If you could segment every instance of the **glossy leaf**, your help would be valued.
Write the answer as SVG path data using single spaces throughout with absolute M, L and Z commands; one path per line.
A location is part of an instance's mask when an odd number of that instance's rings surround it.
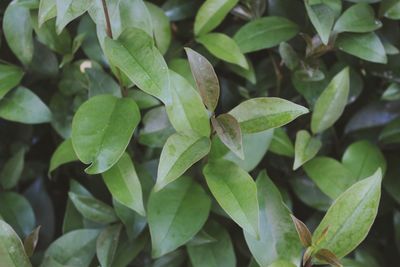
M 298 132 L 297 131 L 295 146 L 295 159 L 293 167 L 294 170 L 298 169 L 301 166 L 316 156 L 322 145 L 321 141 L 320 140 L 316 138 L 311 136 L 306 130 L 302 130 Z
M 284 99 L 271 97 L 261 97 L 255 98 L 243 102 L 230 111 L 229 114 L 236 118 L 239 123 L 243 133 L 253 133 L 267 130 L 268 129 L 280 127 L 288 123 L 302 115 L 308 113 L 308 109 Z
M 49 246 L 44 254 L 44 261 L 41 267 L 54 267 L 54 262 L 52 265 L 51 261 L 54 261 L 62 266 L 87 267 L 90 263 L 95 254 L 96 248 L 96 240 L 99 234 L 99 230 L 93 229 L 82 229 L 78 230 L 72 231 L 62 236 L 56 240 Z M 47 262 L 45 260 L 50 258 L 52 260 Z
M 334 253 L 339 259 L 351 252 L 366 236 L 377 214 L 380 199 L 382 174 L 379 169 L 370 177 L 356 183 L 337 198 L 330 208 L 313 234 L 313 244 L 328 225 L 329 229 L 324 239 L 317 244 L 315 249 L 322 248 L 327 249 Z M 358 223 L 348 223 L 356 221 Z
M 361 140 L 352 144 L 347 148 L 342 157 L 342 162 L 344 166 L 352 172 L 354 176 L 357 180 L 361 180 L 372 175 L 379 167 L 384 175 L 385 174 L 386 168 L 386 161 L 382 153 L 377 146 L 365 140 Z
M 139 109 L 134 101 L 128 98 L 120 99 L 110 95 L 100 95 L 90 99 L 80 106 L 73 119 L 72 124 L 72 144 L 78 158 L 85 164 L 92 164 L 84 170 L 89 174 L 95 174 L 104 172 L 111 168 L 119 159 L 125 150 L 140 119 Z
M 369 5 L 365 3 L 360 3 L 352 6 L 345 11 L 337 21 L 334 27 L 334 31 L 339 32 L 359 32 L 359 33 L 375 31 L 382 26 L 381 22 L 375 19 L 374 9 Z
M 153 191 L 150 195 L 148 206 L 148 219 L 152 243 L 152 255 L 157 258 L 170 252 L 189 241 L 202 227 L 206 220 L 211 206 L 211 201 L 203 189 L 189 177 L 183 177 L 178 180 L 168 185 L 162 190 L 158 192 Z
M 334 77 L 319 97 L 315 105 L 314 110 L 312 116 L 311 124 L 311 128 L 313 133 L 319 133 L 325 130 L 333 125 L 339 118 L 342 114 L 347 103 L 349 93 L 350 85 L 349 69 L 345 68 Z
M 2 255 L 0 261 L 0 265 L 6 267 L 30 267 L 32 266 L 26 254 L 22 243 L 18 236 L 14 231 L 13 228 L 0 218 L 0 255 Z
M 18 87 L 5 96 L 0 103 L 0 117 L 7 120 L 14 121 L 22 123 L 31 124 L 38 124 L 43 123 L 50 122 L 52 118 L 51 112 L 44 102 L 29 89 L 22 87 Z
M 116 252 L 120 234 L 122 228 L 120 224 L 116 224 L 108 227 L 103 230 L 99 235 L 96 242 L 96 254 L 99 261 L 102 267 L 111 267 L 113 262 L 114 257 Z
M 56 17 L 57 13 L 56 0 L 40 0 L 38 15 L 39 28 L 44 22 L 45 22 L 50 19 Z
M 300 256 L 301 246 L 298 240 L 296 231 L 290 217 L 290 211 L 284 204 L 280 192 L 267 175 L 265 171 L 261 171 L 256 180 L 258 199 L 260 211 L 260 239 L 258 240 L 252 236 L 245 232 L 244 233 L 246 241 L 253 256 L 260 266 L 269 266 L 278 260 L 286 260 L 294 264 L 299 264 L 300 260 Z
M 325 157 L 316 157 L 304 165 L 303 167 L 308 176 L 314 181 L 321 190 L 323 192 L 327 195 L 333 199 L 335 199 L 350 186 L 358 180 L 354 177 L 353 173 L 344 166 L 339 162 L 331 158 Z
M 283 42 L 287 41 L 293 37 L 297 34 L 299 30 L 297 25 L 291 21 L 283 17 L 278 17 L 273 16 L 269 17 L 265 17 L 254 20 L 246 24 L 242 27 L 235 33 L 234 39 L 243 53 L 253 52 L 264 49 L 273 47 Z
M 232 162 L 224 160 L 210 161 L 204 168 L 203 172 L 210 190 L 221 207 L 232 219 L 248 233 L 256 238 L 259 238 L 259 206 L 257 198 L 257 189 L 255 183 L 250 175 Z
M 114 222 L 118 219 L 117 218 L 113 210 L 110 206 L 99 200 L 91 196 L 81 195 L 77 194 L 73 192 L 69 192 L 69 197 L 75 206 L 77 210 L 81 213 L 83 217 L 88 219 L 94 222 L 97 222 L 102 224 L 106 224 Z
M 210 152 L 210 142 L 209 138 L 200 136 L 192 132 L 187 132 L 183 133 L 177 133 L 170 136 L 164 146 L 160 156 L 160 161 L 157 173 L 157 181 L 154 189 L 157 191 L 161 189 L 171 182 L 179 178 L 188 169 L 194 164 Z
M 199 94 L 191 85 L 187 80 L 180 75 L 170 70 L 172 103 L 167 105 L 166 106 L 166 110 L 171 123 L 178 132 L 181 132 L 191 130 L 203 136 L 210 136 L 210 124 L 207 110 L 206 109 Z
M 386 53 L 383 45 L 378 36 L 374 33 L 343 33 L 336 39 L 335 45 L 338 49 L 355 56 L 368 61 L 385 64 L 387 61 Z
M 191 70 L 198 89 L 204 103 L 207 108 L 212 112 L 214 111 L 218 103 L 220 92 L 219 82 L 213 67 L 209 61 L 203 56 L 197 52 L 189 48 L 185 48 L 186 53 L 188 58 Z
M 211 33 L 200 36 L 195 40 L 205 46 L 208 51 L 216 57 L 230 63 L 235 64 L 247 70 L 249 67 L 248 63 L 244 55 L 243 55 L 235 41 L 228 36 L 224 34 L 220 33 Z
M 68 163 L 75 161 L 79 161 L 73 148 L 71 139 L 67 139 L 59 145 L 52 155 L 52 156 L 50 160 L 50 166 L 48 172 L 49 177 L 51 173 L 53 171 L 62 165 Z
M 194 267 L 236 267 L 236 261 L 235 254 L 232 242 L 228 232 L 220 225 L 214 221 L 210 221 L 205 228 L 210 235 L 216 239 L 216 242 L 213 242 L 195 246 L 187 246 L 190 261 Z
M 169 92 L 170 84 L 168 68 L 161 54 L 155 46 L 152 38 L 143 30 L 136 28 L 129 28 L 122 33 L 117 40 L 113 40 L 107 37 L 105 40 L 105 52 L 112 65 L 120 69 L 134 83 L 142 90 L 149 94 L 155 96 L 167 104 L 170 100 Z
M 128 154 L 124 153 L 117 163 L 107 171 L 102 174 L 105 183 L 107 187 L 110 191 L 113 197 L 118 201 L 143 216 L 145 215 L 145 212 L 143 203 L 142 190 L 140 182 L 133 164 Z
M 57 32 L 60 33 L 69 22 L 80 16 L 88 10 L 93 3 L 93 1 L 91 0 L 54 0 L 56 1 L 56 5 L 57 17 L 56 22 Z
M 219 25 L 223 20 L 229 12 L 239 1 L 237 0 L 206 0 L 197 12 L 194 25 L 194 32 L 196 36 L 199 36 L 207 33 L 211 31 Z
M 33 40 L 33 31 L 29 9 L 26 8 L 13 1 L 8 6 L 4 14 L 3 19 L 3 30 L 5 38 L 10 48 L 16 57 L 25 65 L 29 65 L 33 58 L 34 47 Z
M 3 64 L 0 64 L 0 99 L 1 99 L 13 88 L 19 84 L 22 79 L 24 75 L 24 73 L 21 69 L 16 66 Z
M 243 160 L 244 160 L 243 144 L 241 131 L 240 126 L 236 119 L 232 115 L 228 114 L 223 114 L 219 116 L 211 119 L 212 124 L 214 129 L 218 135 L 221 141 L 236 155 Z

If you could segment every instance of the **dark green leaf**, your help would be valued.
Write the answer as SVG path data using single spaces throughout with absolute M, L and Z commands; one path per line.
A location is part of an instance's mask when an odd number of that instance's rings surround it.
M 1 186 L 5 189 L 11 189 L 16 186 L 21 176 L 24 166 L 24 159 L 26 151 L 25 147 L 21 147 L 13 156 L 6 161 L 0 172 L 0 182 Z
M 381 22 L 375 19 L 374 9 L 369 5 L 365 3 L 361 3 L 354 5 L 347 9 L 336 22 L 333 30 L 339 33 L 342 32 L 357 32 L 359 33 L 375 31 L 382 26 Z
M 13 88 L 19 84 L 22 79 L 24 75 L 24 73 L 21 69 L 16 66 L 10 65 L 0 64 L 0 99 L 1 99 Z
M 285 156 L 289 157 L 293 157 L 294 155 L 295 150 L 292 142 L 283 128 L 275 128 L 274 133 L 272 141 L 268 150 L 276 154 Z

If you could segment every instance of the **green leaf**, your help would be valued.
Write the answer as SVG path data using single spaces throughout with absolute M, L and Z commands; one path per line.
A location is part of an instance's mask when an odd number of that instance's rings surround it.
M 212 112 L 214 111 L 218 103 L 220 92 L 219 82 L 216 74 L 213 67 L 209 61 L 205 57 L 193 50 L 189 48 L 185 48 L 186 53 L 188 58 L 191 70 L 198 89 L 204 103 L 207 108 Z
M 295 149 L 292 142 L 286 132 L 283 128 L 275 128 L 273 138 L 269 147 L 269 151 L 270 151 L 276 154 L 285 156 L 289 157 L 293 157 L 295 152 Z
M 98 237 L 96 243 L 96 254 L 99 261 L 102 267 L 111 267 L 113 262 L 114 257 L 116 252 L 122 227 L 119 223 L 108 227 L 103 230 Z
M 50 166 L 48 171 L 48 175 L 50 176 L 52 171 L 53 171 L 62 165 L 70 162 L 77 161 L 79 160 L 73 148 L 71 139 L 67 139 L 60 144 L 52 155 L 51 159 L 50 160 Z
M 213 127 L 221 141 L 236 155 L 241 159 L 244 160 L 244 155 L 242 137 L 240 126 L 236 119 L 232 115 L 228 114 L 223 114 L 215 118 L 211 118 L 211 120 Z
M 121 97 L 121 92 L 120 87 L 113 78 L 103 71 L 104 70 L 93 68 L 84 69 L 88 79 L 89 93 L 89 98 L 96 96 L 96 95 L 107 94 L 113 95 L 117 97 Z
M 358 180 L 354 177 L 353 173 L 344 166 L 339 162 L 331 158 L 325 157 L 317 157 L 306 163 L 303 167 L 305 171 L 310 178 L 314 181 L 321 190 L 323 192 L 331 198 L 336 199 L 337 197 L 354 183 Z
M 22 123 L 31 124 L 37 124 L 49 122 L 52 120 L 52 116 L 51 112 L 47 106 L 43 103 L 41 99 L 28 89 L 24 87 L 18 87 L 6 95 L 0 102 L 0 117 L 7 120 L 14 121 Z
M 282 59 L 285 64 L 290 70 L 294 70 L 300 63 L 300 60 L 296 52 L 288 43 L 284 42 L 281 42 L 279 46 L 279 53 Z
M 28 257 L 32 257 L 39 240 L 39 235 L 41 227 L 40 225 L 34 229 L 24 240 L 23 245 L 24 245 L 24 249 Z
M 201 186 L 188 177 L 181 177 L 180 179 L 170 184 L 160 191 L 156 192 L 154 191 L 150 194 L 148 206 L 148 220 L 152 242 L 152 256 L 158 258 L 174 250 L 187 242 L 200 230 L 207 219 L 211 205 L 211 201 Z
M 125 231 L 126 231 L 129 238 L 130 239 L 134 239 L 138 237 L 142 232 L 145 228 L 147 225 L 147 219 L 124 205 L 113 199 L 113 204 L 115 212 L 118 217 L 125 226 Z
M 176 131 L 181 132 L 191 130 L 203 136 L 210 136 L 210 125 L 208 113 L 199 94 L 184 77 L 170 70 L 171 86 L 171 91 L 172 99 L 171 103 L 166 105 L 166 110 L 170 121 Z
M 297 25 L 291 21 L 283 17 L 269 16 L 271 17 L 265 17 L 254 20 L 246 24 L 237 31 L 234 37 L 234 39 L 243 53 L 253 52 L 264 49 L 273 47 L 283 42 L 287 41 L 293 37 L 298 33 L 299 29 Z
M 240 1 L 237 0 L 206 0 L 202 5 L 197 12 L 194 25 L 194 32 L 196 36 L 200 36 L 209 32 L 216 28 L 224 19 L 232 8 Z
M 222 33 L 208 33 L 197 38 L 196 41 L 200 43 L 205 46 L 208 51 L 216 57 L 230 63 L 235 64 L 245 69 L 249 69 L 248 63 L 245 57 L 240 50 L 236 42 L 227 35 Z
M 0 266 L 9 267 L 30 267 L 32 266 L 26 254 L 22 243 L 18 236 L 14 231 L 13 228 L 4 221 L 0 219 L 0 255 L 2 255 L 0 259 Z
M 2 192 L 0 195 L 0 214 L 3 220 L 12 226 L 19 236 L 24 237 L 28 236 L 31 233 L 35 226 L 35 215 L 31 206 L 27 199 L 23 196 L 19 194 L 12 192 Z
M 45 22 L 50 19 L 56 17 L 57 13 L 56 0 L 40 0 L 38 15 L 39 28 L 44 22 Z
M 320 140 L 316 138 L 311 136 L 306 130 L 302 130 L 297 132 L 295 146 L 295 158 L 293 167 L 293 171 L 297 169 L 305 163 L 314 158 L 320 149 L 322 145 L 321 141 Z
M 143 30 L 136 28 L 129 28 L 123 32 L 117 40 L 113 40 L 107 37 L 105 40 L 105 53 L 111 64 L 120 69 L 134 83 L 143 91 L 158 98 L 165 103 L 170 103 L 170 81 L 168 68 L 161 54 L 155 46 L 152 38 Z
M 339 33 L 342 32 L 356 32 L 360 33 L 367 32 L 371 32 L 376 30 L 382 27 L 382 23 L 375 19 L 374 9 L 369 5 L 365 3 L 360 3 L 355 5 L 354 5 L 347 9 L 340 17 L 335 24 L 334 31 Z
M 288 123 L 302 115 L 308 113 L 308 109 L 284 99 L 272 97 L 260 97 L 258 98 L 252 98 L 241 103 L 229 112 L 232 116 L 236 118 L 240 124 L 241 129 L 243 133 L 253 133 L 267 130 L 268 129 L 280 127 Z
M 24 73 L 19 67 L 12 65 L 10 65 L 0 64 L 0 100 L 13 88 L 17 86 L 21 81 L 24 75 Z
M 357 181 L 361 180 L 372 175 L 380 167 L 383 176 L 386 171 L 386 161 L 384 156 L 377 146 L 368 141 L 362 140 L 354 143 L 348 146 L 342 157 L 342 162 L 344 166 L 352 172 Z
M 68 192 L 69 197 L 75 206 L 77 210 L 81 213 L 83 217 L 91 221 L 96 222 L 103 224 L 106 224 L 114 222 L 118 219 L 117 218 L 114 212 L 113 208 L 101 201 L 91 196 L 82 195 L 72 192 Z
M 400 118 L 396 119 L 395 119 L 386 125 L 380 134 L 379 139 L 382 142 L 386 144 L 395 143 L 400 143 Z
M 208 154 L 211 145 L 208 137 L 203 137 L 191 132 L 184 132 L 182 133 L 176 133 L 170 136 L 164 146 L 160 156 L 160 161 L 157 173 L 157 181 L 155 186 L 155 190 L 158 191 L 164 187 L 169 183 L 179 178 L 188 169 L 194 164 Z
M 91 164 L 85 171 L 89 174 L 96 174 L 104 172 L 110 168 L 119 160 L 129 143 L 133 133 L 140 120 L 140 114 L 139 109 L 136 104 L 132 99 L 126 98 L 121 99 L 110 95 L 100 95 L 90 99 L 81 105 L 75 115 L 72 122 L 72 144 L 79 159 L 86 164 Z
M 400 100 L 400 85 L 397 83 L 391 83 L 387 88 L 382 95 L 382 99 L 384 100 L 391 101 Z
M 273 264 L 268 265 L 268 267 L 293 267 L 297 266 L 292 263 L 284 260 L 278 260 L 278 261 L 271 263 Z
M 329 6 L 325 4 L 309 5 L 305 0 L 305 5 L 307 13 L 309 18 L 316 30 L 323 44 L 328 45 L 332 29 L 335 19 L 335 11 Z
M 347 103 L 349 93 L 350 85 L 349 69 L 350 68 L 346 67 L 335 76 L 324 90 L 317 100 L 314 109 L 312 116 L 311 123 L 311 129 L 313 133 L 318 133 L 322 132 L 330 127 L 339 119 L 342 114 Z
M 301 260 L 301 245 L 298 238 L 296 230 L 292 222 L 289 209 L 284 204 L 280 193 L 278 189 L 270 179 L 265 171 L 261 171 L 256 180 L 258 199 L 260 211 L 260 239 L 258 240 L 244 231 L 245 239 L 253 256 L 260 266 L 269 266 L 279 259 L 288 261 L 298 266 Z
M 56 2 L 56 9 L 57 13 L 56 22 L 57 33 L 61 33 L 61 32 L 69 22 L 70 22 L 83 14 L 90 8 L 94 1 L 92 0 L 55 0 Z
M 33 29 L 31 23 L 31 19 L 29 9 L 26 8 L 13 1 L 8 6 L 4 13 L 3 22 L 3 29 L 4 35 L 9 47 L 17 58 L 25 65 L 29 65 L 33 58 L 34 45 L 33 42 L 33 35 L 32 37 Z
M 298 198 L 304 203 L 308 206 L 313 208 L 319 211 L 324 211 L 328 210 L 329 206 L 331 205 L 332 201 L 329 197 L 320 190 L 313 181 L 304 176 L 300 177 L 295 177 L 289 180 L 291 187 Z
M 380 13 L 384 15 L 386 17 L 391 19 L 398 20 L 400 19 L 400 4 L 398 1 L 394 0 L 382 0 L 382 2 L 380 6 Z
M 372 225 L 377 214 L 381 192 L 381 186 L 382 174 L 379 169 L 370 177 L 358 182 L 351 187 L 337 198 L 330 208 L 313 234 L 313 242 L 316 251 L 320 248 L 328 249 L 332 252 L 339 258 L 344 257 L 362 242 L 368 233 Z M 325 237 L 317 245 L 315 242 L 327 227 L 329 227 Z
M 107 171 L 102 174 L 105 183 L 107 187 L 110 191 L 113 197 L 118 201 L 131 209 L 139 213 L 140 215 L 145 216 L 145 211 L 143 203 L 142 191 L 140 182 L 133 164 L 128 154 L 124 153 L 117 163 Z
M 167 17 L 162 9 L 156 5 L 148 2 L 145 2 L 147 8 L 150 14 L 154 28 L 154 34 L 156 45 L 162 54 L 166 53 L 170 45 L 171 41 L 171 30 L 169 18 Z
M 51 258 L 55 262 L 63 266 L 85 267 L 89 266 L 90 263 L 95 254 L 96 248 L 96 240 L 99 234 L 99 230 L 95 229 L 81 229 L 79 230 L 72 231 L 64 235 L 57 239 L 49 246 L 44 255 L 44 259 Z M 46 264 L 42 264 L 41 267 L 55 267 L 51 262 Z
M 234 221 L 248 233 L 257 238 L 259 237 L 259 206 L 257 198 L 257 190 L 256 185 L 251 176 L 231 161 L 223 160 L 210 161 L 204 168 L 203 172 L 210 190 L 222 208 Z
M 387 59 L 385 50 L 383 45 L 379 38 L 375 33 L 371 32 L 372 33 L 344 33 L 339 35 L 335 43 L 335 45 L 338 49 L 355 56 L 368 61 L 385 64 L 387 63 Z
M 1 170 L 0 175 L 0 182 L 1 186 L 5 189 L 11 189 L 16 186 L 21 176 L 24 166 L 24 159 L 26 151 L 25 147 L 21 147 L 11 158 L 6 161 Z
M 193 267 L 236 267 L 236 262 L 235 253 L 231 239 L 226 229 L 214 221 L 209 221 L 204 229 L 217 241 L 200 245 L 192 246 L 187 246 L 189 257 Z

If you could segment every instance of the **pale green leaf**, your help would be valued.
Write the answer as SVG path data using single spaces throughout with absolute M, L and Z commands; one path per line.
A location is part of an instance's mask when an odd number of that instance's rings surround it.
M 275 128 L 273 138 L 270 145 L 269 150 L 270 151 L 276 154 L 285 156 L 289 157 L 293 157 L 294 155 L 295 149 L 292 142 L 286 132 L 283 128 Z
M 170 136 L 164 146 L 160 156 L 160 162 L 158 167 L 157 178 L 155 189 L 157 191 L 161 189 L 169 183 L 179 178 L 188 169 L 194 164 L 210 152 L 210 142 L 209 138 L 200 136 L 193 132 L 185 132 L 183 133 L 176 133 Z
M 374 31 L 383 26 L 381 22 L 375 19 L 374 9 L 369 5 L 365 3 L 360 3 L 355 5 L 354 5 L 347 9 L 339 18 L 335 24 L 334 31 L 339 33 L 342 32 L 358 32 L 358 33 Z
M 139 109 L 134 101 L 129 98 L 120 99 L 110 95 L 100 95 L 90 99 L 81 105 L 75 115 L 72 122 L 72 144 L 79 159 L 86 164 L 91 164 L 85 171 L 89 174 L 95 174 L 104 172 L 111 168 L 119 159 L 122 155 L 129 143 L 134 131 L 140 120 L 140 114 Z
M 258 98 L 252 98 L 241 103 L 229 112 L 232 116 L 236 118 L 240 124 L 243 133 L 253 133 L 268 130 L 268 129 L 280 127 L 288 123 L 302 115 L 308 113 L 308 109 L 304 107 L 284 99 L 272 97 L 260 97 Z
M 153 191 L 150 195 L 148 206 L 148 219 L 152 243 L 152 256 L 157 258 L 170 252 L 189 241 L 200 230 L 207 219 L 211 205 L 211 201 L 201 186 L 188 177 L 181 177 L 180 179 L 168 185 L 162 190 L 157 192 Z
M 293 167 L 293 171 L 297 169 L 305 163 L 314 158 L 320 149 L 322 145 L 321 141 L 320 140 L 316 138 L 311 136 L 306 130 L 302 130 L 297 132 L 295 146 L 295 158 Z
M 323 44 L 327 45 L 329 41 L 332 29 L 335 19 L 335 11 L 329 6 L 325 4 L 309 5 L 305 0 L 305 5 L 308 16 L 316 30 Z
M 259 207 L 257 197 L 257 190 L 256 185 L 251 176 L 231 161 L 223 160 L 210 161 L 204 168 L 203 172 L 210 190 L 221 207 L 235 222 L 251 235 L 257 238 L 259 237 Z
M 51 173 L 51 172 L 58 168 L 60 166 L 67 163 L 79 160 L 73 148 L 71 139 L 67 139 L 60 144 L 54 152 L 50 160 L 50 166 L 48 172 L 49 177 Z
M 319 133 L 327 129 L 333 125 L 339 118 L 342 114 L 347 103 L 350 87 L 349 67 L 346 67 L 334 77 L 319 97 L 316 102 L 312 116 L 311 123 L 311 129 L 313 133 Z
M 154 36 L 157 48 L 159 49 L 162 54 L 165 54 L 167 51 L 171 42 L 171 30 L 169 18 L 167 17 L 162 9 L 156 5 L 149 2 L 145 2 L 147 8 L 150 14 L 154 28 Z
M 121 233 L 122 227 L 119 223 L 108 227 L 103 230 L 99 235 L 96 242 L 96 254 L 99 261 L 102 267 L 112 267 L 113 260 L 115 255 L 120 238 L 119 238 Z
M 56 2 L 56 0 L 40 0 L 38 15 L 39 28 L 44 22 L 45 22 L 50 19 L 56 17 L 57 13 Z
M 65 27 L 66 25 L 76 18 L 82 15 L 83 14 L 90 8 L 94 1 L 92 0 L 55 0 L 56 2 L 56 13 L 57 11 L 56 23 L 57 33 L 61 33 L 61 32 Z

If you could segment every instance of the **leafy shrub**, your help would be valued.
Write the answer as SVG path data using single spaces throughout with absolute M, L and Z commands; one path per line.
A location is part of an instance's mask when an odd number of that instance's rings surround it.
M 396 266 L 400 253 L 400 184 L 399 180 L 400 104 L 399 26 L 400 4 L 397 0 L 189 0 L 144 1 L 139 0 L 1 0 L 2 34 L 0 75 L 0 267 L 40 266 L 45 267 L 128 266 L 177 267 L 182 266 L 205 267 L 287 267 L 324 265 L 339 266 Z

